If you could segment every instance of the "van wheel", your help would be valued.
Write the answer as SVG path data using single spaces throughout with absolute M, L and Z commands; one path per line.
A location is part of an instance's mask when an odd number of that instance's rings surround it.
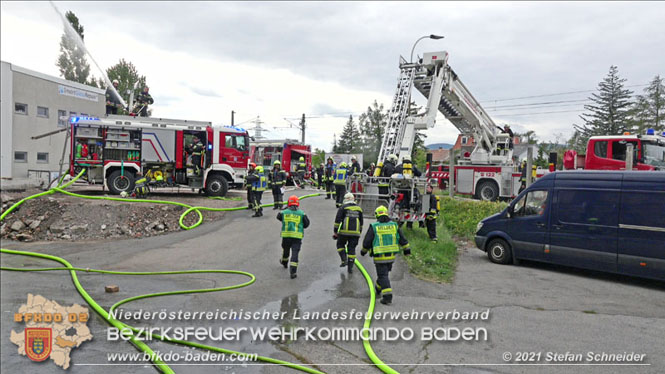
M 477 198 L 484 201 L 495 201 L 499 196 L 499 189 L 496 183 L 492 181 L 485 181 L 480 184 L 477 191 Z
M 111 193 L 115 194 L 119 194 L 122 192 L 130 193 L 133 192 L 135 184 L 135 179 L 133 173 L 126 171 L 121 176 L 121 170 L 116 170 L 111 173 L 107 179 L 107 184 L 109 189 Z
M 511 249 L 509 245 L 505 240 L 496 238 L 490 241 L 487 246 L 487 253 L 490 260 L 495 263 L 502 264 L 507 264 L 511 262 L 512 256 Z
M 222 197 L 225 196 L 228 190 L 228 184 L 227 179 L 220 175 L 214 175 L 209 177 L 208 178 L 205 190 L 206 194 L 210 196 L 218 196 Z

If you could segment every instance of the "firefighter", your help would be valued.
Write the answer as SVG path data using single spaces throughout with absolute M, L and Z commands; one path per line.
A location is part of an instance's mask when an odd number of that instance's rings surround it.
M 299 187 L 303 189 L 305 188 L 304 184 L 305 182 L 304 178 L 306 171 L 306 166 L 305 162 L 304 157 L 300 157 L 296 169 L 297 176 Z
M 436 196 L 433 192 L 433 186 L 429 183 L 426 188 L 426 192 L 429 197 L 429 211 L 425 215 L 425 224 L 427 228 L 428 235 L 432 242 L 436 243 L 438 239 L 436 231 L 436 223 L 440 209 L 440 201 L 439 196 Z
M 116 91 L 115 94 L 110 87 L 106 89 L 106 94 L 105 92 L 106 100 L 106 115 L 113 114 L 117 114 L 119 108 L 122 108 L 122 105 L 117 95 L 119 95 L 118 91 L 119 83 L 117 79 L 112 80 L 112 84 Z
M 374 163 L 371 163 L 367 174 L 370 176 L 373 176 L 375 172 L 376 167 Z
M 334 194 L 333 184 L 335 172 L 335 168 L 333 159 L 330 156 L 325 167 L 324 176 L 326 187 L 326 199 L 331 199 Z
M 402 164 L 397 165 L 395 168 L 395 173 L 401 174 L 406 178 L 412 178 L 413 176 L 420 177 L 422 174 L 416 166 L 412 162 L 410 156 L 405 156 L 403 159 Z
M 151 105 L 155 102 L 149 93 L 149 87 L 145 86 L 142 91 L 138 96 L 136 101 L 135 110 L 139 116 L 144 117 L 148 117 L 148 105 Z
M 381 303 L 387 305 L 392 302 L 392 289 L 390 284 L 389 275 L 397 253 L 402 249 L 405 256 L 407 256 L 411 253 L 409 244 L 398 225 L 389 219 L 387 207 L 383 206 L 378 206 L 375 211 L 375 215 L 377 222 L 372 223 L 363 240 L 363 248 L 360 255 L 365 256 L 368 252 L 373 258 L 377 275 L 375 286 L 376 293 L 381 295 Z
M 187 147 L 187 151 L 191 156 L 191 161 L 194 167 L 196 176 L 201 174 L 202 156 L 204 152 L 204 147 L 197 135 L 193 135 L 191 143 Z
M 521 168 L 520 183 L 520 187 L 518 193 L 518 194 L 522 192 L 526 187 L 526 174 L 527 164 L 526 160 L 524 160 L 521 165 L 520 170 Z
M 348 175 L 350 176 L 354 174 L 355 173 L 359 173 L 363 170 L 362 169 L 357 160 L 356 156 L 352 156 L 351 159 L 352 164 L 351 165 Z
M 285 185 L 287 177 L 286 172 L 281 169 L 281 162 L 277 159 L 273 164 L 273 169 L 269 175 L 269 179 L 274 201 L 274 205 L 273 210 L 282 209 L 283 205 L 283 193 L 282 189 Z
M 319 167 L 316 170 L 317 177 L 318 189 L 324 189 L 324 170 L 325 166 L 322 162 Z
M 297 196 L 293 195 L 288 198 L 287 209 L 278 213 L 276 218 L 282 222 L 281 236 L 282 238 L 282 246 L 283 252 L 279 263 L 285 268 L 290 267 L 290 276 L 292 280 L 297 277 L 298 257 L 300 251 L 305 228 L 309 226 L 310 222 L 307 216 L 303 211 L 299 209 L 299 200 Z M 291 259 L 289 265 L 289 254 Z
M 374 172 L 379 175 L 378 176 L 382 178 L 378 184 L 379 194 L 384 195 L 388 195 L 390 192 L 390 182 L 389 178 L 394 174 L 395 168 L 395 164 L 397 160 L 397 155 L 389 155 L 385 162 L 381 163 L 377 167 L 378 172 Z M 384 200 L 388 201 L 388 197 L 384 197 Z
M 150 190 L 148 186 L 150 179 L 148 176 L 145 176 L 141 178 L 136 180 L 134 190 L 132 195 L 137 198 L 145 198 L 149 195 Z M 141 173 L 137 173 L 137 177 L 141 177 L 142 175 Z
M 336 198 L 336 206 L 339 207 L 342 205 L 343 200 L 346 189 L 347 169 L 347 165 L 345 162 L 341 162 L 339 166 L 335 171 L 334 181 Z
M 244 178 L 244 184 L 247 191 L 247 196 L 248 208 L 251 209 L 253 208 L 253 203 L 252 205 L 253 200 L 252 193 L 252 186 L 249 180 L 251 177 L 256 171 L 256 164 L 252 162 L 252 163 L 249 164 L 249 168 L 247 174 Z
M 346 193 L 344 196 L 343 205 L 338 209 L 335 220 L 334 227 L 333 239 L 336 240 L 337 250 L 341 260 L 341 267 L 348 266 L 348 273 L 352 273 L 353 268 L 356 256 L 356 249 L 363 227 L 363 213 L 361 208 L 356 204 L 353 193 Z
M 259 217 L 263 216 L 263 208 L 261 207 L 261 203 L 262 195 L 265 190 L 267 186 L 267 179 L 264 173 L 263 166 L 258 165 L 255 170 L 255 173 L 248 175 L 247 180 L 252 186 L 252 200 L 251 204 L 253 209 L 254 209 L 255 213 L 252 217 Z

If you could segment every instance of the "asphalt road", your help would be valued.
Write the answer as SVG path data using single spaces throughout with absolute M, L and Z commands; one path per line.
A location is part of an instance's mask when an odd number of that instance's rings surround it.
M 411 329 L 416 333 L 410 341 L 376 341 L 371 344 L 377 355 L 401 373 L 661 373 L 665 371 L 663 344 L 665 336 L 665 286 L 660 283 L 553 266 L 526 263 L 520 266 L 502 266 L 491 264 L 483 253 L 474 248 L 461 248 L 457 274 L 452 284 L 442 285 L 422 281 L 409 274 L 402 259 L 398 259 L 391 274 L 395 296 L 393 305 L 388 307 L 377 303 L 377 311 L 432 312 L 490 312 L 487 320 L 462 321 L 426 319 L 410 320 L 375 320 L 372 327 Z M 277 261 L 281 254 L 278 222 L 269 207 L 262 218 L 250 218 L 250 212 L 231 212 L 219 221 L 205 224 L 196 229 L 147 239 L 76 243 L 3 243 L 3 247 L 53 254 L 68 259 L 74 266 L 123 271 L 154 271 L 178 269 L 234 269 L 252 272 L 257 276 L 256 283 L 246 288 L 216 293 L 164 297 L 133 302 L 125 306 L 127 310 L 162 311 L 255 311 L 284 312 L 290 317 L 296 308 L 300 313 L 319 311 L 366 311 L 369 298 L 367 286 L 359 271 L 350 275 L 338 267 L 339 261 L 331 235 L 335 208 L 332 201 L 319 197 L 303 200 L 302 207 L 313 223 L 306 231 L 297 279 L 292 281 Z M 66 273 L 15 273 L 4 271 L 1 284 L 1 371 L 7 373 L 59 373 L 63 370 L 48 361 L 38 364 L 18 355 L 16 346 L 9 341 L 10 330 L 21 331 L 24 325 L 12 321 L 13 314 L 26 300 L 26 293 L 38 294 L 64 305 L 85 304 Z M 326 373 L 380 373 L 371 367 L 360 341 L 309 341 L 299 339 L 281 344 L 243 339 L 239 341 L 207 342 L 203 343 L 315 366 Z M 231 275 L 117 276 L 78 273 L 82 284 L 105 309 L 122 298 L 158 291 L 211 287 L 245 282 L 245 278 Z M 107 352 L 138 352 L 130 343 L 107 340 L 107 325 L 99 316 L 93 316 L 87 324 L 95 338 L 71 352 L 72 365 L 67 371 L 71 373 L 157 373 L 150 365 L 121 366 L 108 364 Z M 131 323 L 138 326 L 271 327 L 362 327 L 363 320 L 331 321 L 302 321 L 288 317 L 279 320 L 171 321 L 148 320 Z M 173 368 L 180 373 L 293 373 L 293 369 L 271 365 L 189 365 L 179 361 Z M 488 339 L 476 341 L 452 341 L 422 340 L 422 328 L 486 329 Z M 641 366 L 596 366 L 585 360 L 588 352 L 613 354 L 629 352 L 646 355 Z M 2 254 L 2 266 L 54 266 L 50 262 Z M 554 353 L 583 354 L 584 359 L 561 363 L 547 360 Z M 154 341 L 148 343 L 154 350 L 185 353 L 188 349 Z M 103 289 L 106 284 L 119 284 L 120 293 L 107 295 Z M 374 268 L 370 258 L 358 258 L 374 278 Z M 515 362 L 523 352 L 534 352 L 524 357 L 534 360 L 526 363 Z M 272 200 L 267 193 L 263 202 Z

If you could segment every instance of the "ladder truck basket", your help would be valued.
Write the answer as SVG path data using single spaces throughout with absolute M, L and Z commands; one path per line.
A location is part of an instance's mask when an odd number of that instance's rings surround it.
M 347 179 L 347 183 L 346 187 L 348 191 L 354 194 L 356 203 L 363 209 L 363 217 L 374 218 L 374 212 L 378 206 L 384 206 L 389 207 L 390 195 L 391 197 L 390 188 L 388 188 L 388 193 L 384 194 L 380 194 L 379 185 L 382 184 L 389 185 L 391 178 L 377 177 L 371 177 L 364 173 L 352 174 Z

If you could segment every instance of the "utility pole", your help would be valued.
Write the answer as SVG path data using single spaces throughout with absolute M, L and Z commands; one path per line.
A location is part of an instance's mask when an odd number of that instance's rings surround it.
M 300 123 L 301 137 L 301 141 L 304 145 L 305 143 L 305 134 L 306 124 L 305 119 L 305 115 L 303 112 L 301 121 Z
M 231 113 L 231 126 L 234 126 L 234 117 L 235 111 L 232 110 Z

